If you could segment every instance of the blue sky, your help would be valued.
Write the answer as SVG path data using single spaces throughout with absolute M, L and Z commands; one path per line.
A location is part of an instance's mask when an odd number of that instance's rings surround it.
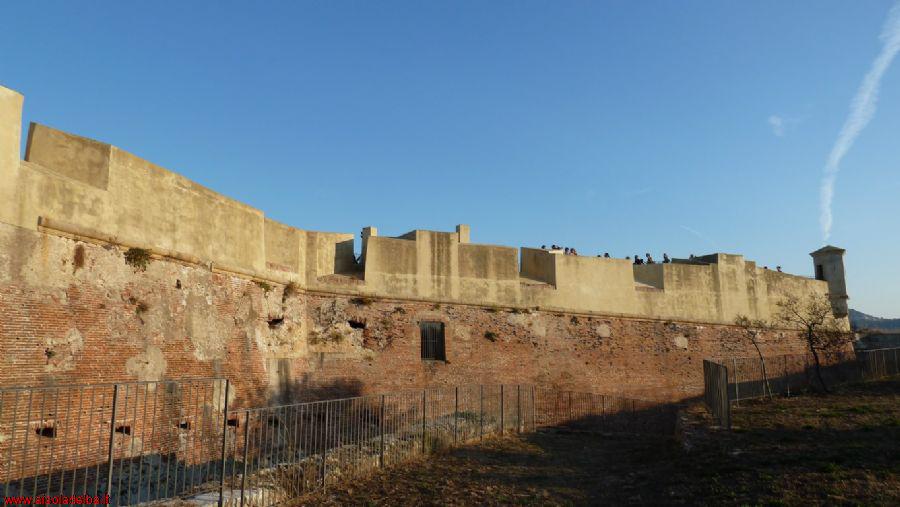
M 472 241 L 520 246 L 559 243 L 589 255 L 607 251 L 616 256 L 666 252 L 676 257 L 719 251 L 739 253 L 764 265 L 811 276 L 810 252 L 824 244 L 819 225 L 819 188 L 826 161 L 863 79 L 883 45 L 878 37 L 893 1 L 622 2 L 598 2 L 16 2 L 5 5 L 0 27 L 0 83 L 26 95 L 25 121 L 35 121 L 114 144 L 262 210 L 272 218 L 306 229 L 356 232 L 370 224 L 389 236 L 417 228 L 451 230 L 456 223 L 472 224 Z M 876 113 L 843 159 L 835 188 L 831 243 L 845 248 L 851 307 L 881 316 L 900 315 L 900 65 L 897 61 L 884 72 Z

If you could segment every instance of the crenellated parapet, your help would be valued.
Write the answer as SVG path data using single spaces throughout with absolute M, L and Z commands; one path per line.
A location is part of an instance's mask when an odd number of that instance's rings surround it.
M 771 319 L 775 302 L 786 294 L 829 293 L 837 307 L 846 304 L 842 262 L 839 267 L 831 250 L 813 255 L 827 277 L 818 280 L 762 269 L 738 255 L 716 253 L 685 262 L 634 266 L 629 260 L 565 255 L 545 250 L 470 243 L 470 226 L 459 224 L 454 232 L 415 230 L 398 237 L 379 236 L 376 227 L 366 227 L 361 233 L 361 256 L 354 256 L 354 234 L 302 230 L 268 219 L 262 211 L 222 195 L 114 146 L 33 123 L 28 130 L 24 160 L 20 160 L 22 95 L 0 87 L 0 222 L 16 227 L 126 247 L 143 248 L 159 256 L 259 280 L 288 284 L 310 291 L 351 293 L 363 296 L 565 311 L 730 324 L 738 314 Z

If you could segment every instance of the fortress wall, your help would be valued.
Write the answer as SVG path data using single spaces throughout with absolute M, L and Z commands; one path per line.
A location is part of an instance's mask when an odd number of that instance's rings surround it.
M 768 319 L 772 313 L 771 306 L 781 295 L 771 299 L 767 280 L 771 277 L 789 277 L 795 280 L 786 291 L 801 294 L 825 290 L 824 282 L 759 269 L 739 255 L 717 254 L 704 257 L 705 264 L 670 263 L 634 266 L 628 260 L 554 254 L 543 250 L 522 248 L 520 253 L 522 261 L 519 276 L 513 276 L 518 265 L 514 249 L 482 245 L 458 244 L 454 233 L 414 231 L 399 238 L 373 237 L 367 251 L 365 289 L 368 293 L 387 297 L 400 296 L 463 302 L 472 301 L 488 305 L 559 308 L 571 310 L 709 322 L 730 323 L 739 315 Z M 533 281 L 553 282 L 553 286 L 531 287 Z
M 141 272 L 124 263 L 124 249 L 109 248 L 0 223 L 0 345 L 7 367 L 0 371 L 0 386 L 70 384 L 226 375 L 239 384 L 240 403 L 265 403 L 269 390 L 266 357 L 273 355 L 291 355 L 295 347 L 302 351 L 302 343 L 280 344 L 278 339 L 263 334 L 270 314 L 280 310 L 281 300 L 266 294 L 252 282 L 187 264 L 155 259 Z M 303 314 L 299 304 L 295 312 Z
M 719 266 L 715 264 L 702 265 L 670 263 L 634 266 L 635 277 L 654 287 L 663 287 L 660 291 L 646 290 L 637 293 L 641 309 L 648 314 L 670 317 L 679 316 L 690 320 L 729 323 L 735 318 L 723 311 L 719 281 Z
M 107 144 L 32 123 L 29 129 L 26 147 L 26 160 L 50 169 L 58 174 L 93 186 L 101 190 L 107 190 L 112 147 Z
M 664 270 L 665 264 L 644 264 L 642 265 L 633 265 L 633 276 L 635 281 L 644 284 L 660 289 L 665 289 L 665 275 Z
M 349 233 L 337 233 L 310 231 L 304 231 L 307 238 L 306 245 L 307 273 L 308 284 L 318 283 L 316 278 L 338 273 L 349 273 L 356 269 L 353 247 L 354 236 Z M 314 273 L 315 278 L 311 278 Z
M 716 254 L 701 258 L 707 265 L 676 264 L 633 266 L 627 260 L 561 255 L 528 248 L 521 250 L 521 266 L 514 248 L 469 243 L 469 227 L 461 224 L 456 232 L 414 230 L 398 238 L 373 236 L 366 241 L 364 268 L 353 259 L 353 234 L 304 231 L 267 219 L 261 211 L 228 198 L 118 148 L 39 125 L 31 126 L 26 161 L 17 161 L 20 136 L 21 95 L 0 88 L 0 147 L 2 151 L 0 181 L 0 221 L 30 230 L 38 229 L 38 217 L 44 218 L 42 230 L 84 236 L 116 244 L 150 248 L 154 253 L 244 276 L 276 282 L 294 281 L 299 287 L 329 291 L 350 291 L 374 297 L 395 297 L 525 308 L 542 308 L 729 324 L 738 313 L 760 318 L 771 316 L 773 303 L 784 293 L 824 292 L 826 283 L 758 269 L 738 255 Z
M 717 275 L 715 291 L 720 295 L 720 314 L 723 319 L 735 316 L 739 314 L 747 315 L 749 311 L 747 288 L 747 282 L 745 276 L 745 264 L 743 256 L 726 254 L 717 254 L 716 268 L 712 272 Z
M 366 285 L 369 291 L 412 296 L 418 296 L 416 280 L 417 260 L 417 247 L 414 241 L 379 236 L 369 237 L 366 252 L 365 275 Z
M 3 187 L 9 189 L 13 195 L 12 199 L 0 202 L 0 216 L 4 222 L 32 230 L 38 227 L 38 218 L 42 216 L 53 216 L 58 219 L 68 219 L 67 223 L 75 223 L 89 229 L 98 230 L 102 225 L 107 206 L 108 192 L 83 182 L 66 177 L 62 177 L 39 165 L 24 161 L 9 173 L 3 175 Z
M 588 311 L 603 307 L 607 311 L 623 314 L 637 314 L 634 279 L 630 261 L 623 259 L 612 259 L 582 256 L 568 256 L 548 253 L 554 260 L 557 286 L 557 290 L 543 292 L 549 300 L 540 302 L 562 308 L 570 308 Z
M 545 250 L 521 247 L 521 274 L 526 277 L 552 285 L 556 285 L 556 264 L 552 257 Z
M 264 222 L 265 252 L 266 268 L 294 273 L 300 273 L 304 271 L 306 262 L 306 245 L 307 237 L 306 232 L 280 223 L 270 219 L 266 218 Z
M 518 250 L 511 247 L 475 244 L 459 244 L 458 248 L 459 268 L 459 276 L 465 278 L 477 278 L 489 280 L 513 280 L 518 282 L 519 278 L 518 259 Z
M 259 271 L 265 270 L 264 216 L 262 212 L 221 195 L 122 150 L 114 149 L 109 188 L 113 206 L 110 206 L 107 224 L 117 233 L 138 238 L 149 244 L 184 252 L 221 264 Z
M 488 245 L 461 243 L 458 247 L 459 275 L 459 300 L 464 301 L 494 301 L 507 304 L 516 304 L 521 298 L 519 293 L 520 287 L 518 264 L 518 252 L 516 248 Z
M 268 291 L 246 279 L 164 259 L 153 259 L 144 272 L 125 264 L 124 251 L 0 223 L 0 347 L 9 366 L 0 372 L 0 386 L 168 379 L 222 375 L 234 381 L 234 407 L 340 394 L 346 395 L 427 385 L 504 382 L 549 384 L 572 389 L 680 399 L 701 392 L 703 357 L 754 354 L 752 347 L 733 326 L 545 311 L 489 308 L 469 305 L 382 298 L 367 300 L 352 296 L 300 291 L 286 296 L 278 283 Z M 424 320 L 437 320 L 447 323 L 447 363 L 420 361 L 418 323 Z M 803 341 L 793 333 L 775 332 L 763 336 L 764 352 L 773 354 L 803 351 Z M 350 321 L 364 324 L 364 329 L 350 327 Z
M 824 295 L 828 293 L 828 287 L 826 282 L 809 278 L 757 268 L 757 274 L 764 283 L 768 310 L 767 314 L 762 314 L 760 318 L 773 318 L 777 311 L 777 302 L 787 295 L 795 295 L 801 297 L 811 294 Z
M 686 319 L 705 322 L 727 322 L 721 314 L 715 283 L 715 265 L 666 264 L 662 265 L 634 266 L 635 273 L 641 272 L 644 279 L 658 284 L 661 277 L 663 289 L 638 291 L 637 296 L 640 302 L 639 306 L 646 314 L 669 317 L 677 315 Z
M 459 282 L 458 235 L 454 233 L 447 233 L 432 231 L 417 230 L 415 239 L 417 250 L 417 269 L 416 273 L 419 296 L 442 299 L 457 299 L 459 295 Z
M 20 199 L 16 182 L 19 171 L 20 157 L 23 96 L 12 90 L 0 86 L 0 222 L 15 223 Z
M 743 266 L 744 274 L 746 282 L 745 286 L 747 302 L 747 315 L 754 315 L 759 316 L 764 314 L 769 315 L 769 302 L 767 296 L 767 288 L 764 279 L 760 276 L 756 267 L 756 263 L 751 261 L 746 261 Z
M 31 229 L 37 228 L 37 217 L 45 217 L 91 229 L 131 244 L 147 245 L 155 249 L 180 252 L 219 264 L 250 270 L 263 270 L 265 266 L 263 214 L 259 211 L 223 196 L 124 151 L 39 125 L 33 125 L 27 152 L 29 158 L 14 171 L 4 175 L 5 183 L 15 188 L 16 198 L 0 205 L 6 208 L 2 214 L 6 222 Z

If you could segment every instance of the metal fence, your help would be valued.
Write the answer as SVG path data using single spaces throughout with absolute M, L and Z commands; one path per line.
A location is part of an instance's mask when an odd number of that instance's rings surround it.
M 857 357 L 860 364 L 860 368 L 866 378 L 878 378 L 896 375 L 900 374 L 900 348 L 886 348 L 884 349 L 874 349 L 857 351 Z
M 563 424 L 595 424 L 600 430 L 672 434 L 675 417 L 672 407 L 637 399 L 566 391 L 529 385 L 483 385 L 447 387 L 237 410 L 228 407 L 230 383 L 223 379 L 190 380 L 31 388 L 0 389 L 0 488 L 5 496 L 72 495 L 110 496 L 110 504 L 123 505 L 177 498 L 193 498 L 202 502 L 238 505 L 273 505 L 333 483 L 432 452 L 489 436 L 532 431 L 540 427 Z
M 760 398 L 777 394 L 783 394 L 821 387 L 815 368 L 815 360 L 812 354 L 790 354 L 759 358 L 758 356 L 709 360 L 704 360 L 704 401 L 714 418 L 724 427 L 730 427 L 730 405 L 745 400 Z M 871 379 L 900 374 L 900 348 L 852 351 L 819 352 L 822 380 L 829 385 Z
M 66 495 L 85 494 L 100 496 L 109 494 L 113 503 L 134 503 L 189 494 L 221 473 L 212 463 L 222 455 L 215 452 L 220 446 L 227 382 L 221 379 L 197 379 L 193 380 L 0 389 L 0 470 L 0 490 L 6 496 Z

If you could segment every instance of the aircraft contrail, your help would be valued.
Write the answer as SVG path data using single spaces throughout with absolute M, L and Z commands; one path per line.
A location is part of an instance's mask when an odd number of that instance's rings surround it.
M 859 134 L 875 114 L 881 78 L 900 49 L 900 1 L 890 11 L 880 36 L 883 46 L 864 79 L 851 103 L 850 112 L 831 151 L 825 166 L 820 191 L 820 223 L 824 241 L 830 237 L 833 219 L 832 214 L 832 204 L 836 177 L 840 169 L 840 162 L 852 146 Z

